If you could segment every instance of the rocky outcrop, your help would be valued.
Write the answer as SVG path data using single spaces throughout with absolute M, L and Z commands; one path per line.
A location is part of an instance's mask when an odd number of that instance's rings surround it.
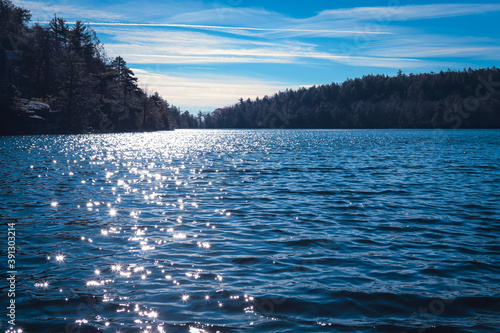
M 0 135 L 52 134 L 61 134 L 66 132 L 63 126 L 61 112 L 50 109 L 52 108 L 47 104 L 39 101 L 26 99 L 19 99 L 16 105 L 16 109 L 8 116 L 4 120 L 3 126 L 0 126 Z
M 62 117 L 60 112 L 51 109 L 49 105 L 40 101 L 28 99 L 18 99 L 21 94 L 13 83 L 12 79 L 16 77 L 16 63 L 22 60 L 22 52 L 18 51 L 6 50 L 0 44 L 0 135 L 35 134 L 63 133 L 64 129 L 62 125 Z
M 26 111 L 27 113 L 41 116 L 43 114 L 50 112 L 51 110 L 50 106 L 48 104 L 37 101 L 25 99 L 21 99 L 20 101 L 23 105 L 23 107 Z

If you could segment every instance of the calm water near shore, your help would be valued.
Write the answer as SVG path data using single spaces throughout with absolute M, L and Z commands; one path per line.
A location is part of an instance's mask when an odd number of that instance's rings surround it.
M 16 324 L 26 332 L 393 332 L 497 332 L 500 324 L 500 130 L 217 130 L 211 131 L 181 130 L 173 132 L 67 136 L 0 137 L 0 216 L 3 221 L 1 322 L 7 330 L 7 223 L 16 223 Z

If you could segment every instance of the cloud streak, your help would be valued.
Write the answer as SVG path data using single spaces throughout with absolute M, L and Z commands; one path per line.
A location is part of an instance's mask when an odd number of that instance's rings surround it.
M 15 4 L 29 9 L 32 12 L 34 21 L 40 20 L 44 21 L 54 16 L 54 14 L 67 20 L 82 20 L 86 21 L 91 19 L 94 20 L 99 20 L 120 21 L 126 18 L 122 15 L 111 12 L 106 12 L 98 10 L 89 9 L 76 6 L 57 4 L 51 4 L 34 1 L 24 0 L 15 0 Z
M 96 22 L 91 22 L 90 25 L 97 26 L 115 26 L 138 27 L 164 27 L 183 28 L 207 30 L 213 30 L 232 31 L 236 30 L 270 32 L 292 32 L 315 33 L 322 34 L 329 33 L 327 34 L 350 35 L 363 34 L 386 35 L 392 34 L 391 32 L 381 31 L 373 31 L 351 30 L 339 30 L 317 29 L 304 29 L 282 28 L 261 28 L 249 27 L 227 26 L 203 25 L 178 24 L 158 23 L 128 23 Z
M 432 19 L 448 17 L 456 17 L 477 14 L 482 14 L 500 11 L 500 4 L 429 4 L 427 5 L 414 5 L 396 6 L 374 7 L 361 7 L 349 9 L 326 10 L 322 12 L 316 17 L 322 19 L 353 19 L 359 21 L 404 21 L 413 20 Z
M 391 40 L 379 41 L 371 43 L 369 49 L 365 50 L 360 50 L 360 54 L 367 54 L 380 57 L 399 56 L 411 57 L 419 59 L 440 58 L 472 58 L 500 60 L 500 41 L 488 38 L 466 37 L 452 37 L 444 35 L 432 35 L 422 34 L 395 41 Z
M 336 52 L 321 51 L 318 45 L 296 41 L 289 41 L 285 42 L 277 41 L 245 40 L 229 37 L 214 36 L 208 33 L 181 31 L 168 31 L 154 30 L 138 31 L 126 26 L 125 30 L 115 27 L 111 27 L 103 31 L 115 35 L 115 40 L 119 42 L 107 45 L 107 49 L 110 54 L 123 56 L 129 63 L 142 64 L 214 64 L 247 63 L 280 64 L 305 64 L 311 61 L 326 61 L 358 66 L 392 67 L 396 65 L 402 68 L 414 67 L 422 64 L 421 60 L 395 56 L 346 55 Z

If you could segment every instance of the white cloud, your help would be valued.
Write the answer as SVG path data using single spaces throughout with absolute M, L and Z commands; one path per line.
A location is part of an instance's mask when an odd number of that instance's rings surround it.
M 431 19 L 447 17 L 454 17 L 500 11 L 500 4 L 432 4 L 428 5 L 411 5 L 399 6 L 395 5 L 382 7 L 362 7 L 347 9 L 326 10 L 321 12 L 317 18 L 324 19 L 353 19 L 359 21 L 373 20 L 378 21 L 400 21 L 426 19 Z
M 266 95 L 271 95 L 289 88 L 297 89 L 300 86 L 289 83 L 260 80 L 244 77 L 221 75 L 190 76 L 184 75 L 166 75 L 158 72 L 153 68 L 147 70 L 141 69 L 133 69 L 141 84 L 147 86 L 150 91 L 157 91 L 168 100 L 168 102 L 178 107 L 192 111 L 200 110 L 205 111 L 212 111 L 217 107 L 227 106 L 237 103 L 240 97 L 244 99 L 251 98 L 262 97 Z
M 358 66 L 368 66 L 392 68 L 396 65 L 401 68 L 414 67 L 421 61 L 404 57 L 382 56 L 371 57 L 367 55 L 344 55 L 337 53 L 319 51 L 316 45 L 301 43 L 289 43 L 285 44 L 273 43 L 254 43 L 231 38 L 220 37 L 199 33 L 167 32 L 161 33 L 153 33 L 150 41 L 146 35 L 139 34 L 121 34 L 128 37 L 131 43 L 110 44 L 106 46 L 108 53 L 114 56 L 120 55 L 133 64 L 212 64 L 247 63 L 268 63 L 304 64 L 312 60 L 331 61 L 344 64 Z M 162 39 L 168 36 L 172 38 Z
M 284 42 L 280 43 L 255 40 L 244 40 L 236 38 L 216 36 L 208 33 L 185 31 L 169 31 L 153 29 L 140 29 L 109 27 L 101 31 L 107 34 L 112 34 L 116 43 L 110 43 L 106 45 L 107 52 L 114 56 L 121 55 L 130 63 L 160 63 L 165 64 L 182 63 L 294 63 L 299 58 L 314 50 L 315 45 L 299 42 Z
M 452 37 L 444 35 L 427 35 L 423 34 L 412 36 L 398 40 L 393 40 L 379 41 L 371 43 L 369 49 L 360 50 L 360 53 L 365 53 L 373 56 L 386 57 L 390 56 L 401 57 L 410 57 L 419 59 L 434 58 L 465 58 L 488 59 L 500 60 L 500 49 L 499 42 L 488 38 L 466 37 Z
M 120 23 L 98 22 L 91 22 L 90 25 L 99 26 L 131 27 L 149 27 L 156 28 L 161 27 L 182 28 L 220 31 L 237 34 L 242 34 L 242 31 L 251 32 L 286 33 L 299 33 L 302 35 L 312 35 L 310 34 L 325 36 L 341 36 L 362 34 L 385 35 L 389 35 L 393 33 L 385 31 L 374 31 L 346 29 L 342 30 L 314 28 L 307 29 L 305 28 L 266 28 L 254 27 L 232 26 L 228 26 L 184 24 L 162 23 Z
M 123 27 L 105 27 L 102 31 L 108 34 L 112 34 L 118 43 L 111 43 L 106 46 L 108 53 L 114 56 L 121 55 L 130 63 L 141 64 L 211 64 L 218 63 L 222 64 L 237 63 L 272 63 L 303 64 L 312 61 L 329 61 L 358 66 L 393 67 L 396 62 L 400 68 L 414 67 L 417 60 L 413 59 L 397 58 L 393 56 L 381 56 L 371 57 L 367 55 L 346 55 L 333 51 L 321 51 L 318 45 L 296 41 L 271 41 L 251 40 L 217 36 L 207 33 L 188 31 L 169 31 L 154 29 Z
M 36 1 L 22 0 L 14 0 L 15 4 L 30 10 L 32 14 L 32 20 L 36 22 L 39 21 L 47 21 L 54 17 L 55 13 L 57 16 L 69 21 L 81 20 L 82 21 L 96 20 L 119 21 L 125 18 L 121 15 L 111 12 L 89 9 L 82 6 L 65 5 L 56 3 L 54 4 Z

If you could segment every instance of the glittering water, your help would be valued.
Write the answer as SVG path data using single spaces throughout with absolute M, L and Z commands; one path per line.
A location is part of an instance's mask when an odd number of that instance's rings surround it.
M 26 332 L 337 332 L 493 332 L 500 329 L 500 131 L 433 130 L 277 131 L 181 131 L 158 133 L 71 136 L 0 137 L 1 194 L 2 244 L 6 244 L 7 222 L 16 224 L 17 252 L 16 312 L 18 325 Z M 2 280 L 6 277 L 7 245 L 2 245 Z M 2 309 L 6 306 L 7 282 L 2 283 Z M 7 323 L 2 310 L 1 325 Z

